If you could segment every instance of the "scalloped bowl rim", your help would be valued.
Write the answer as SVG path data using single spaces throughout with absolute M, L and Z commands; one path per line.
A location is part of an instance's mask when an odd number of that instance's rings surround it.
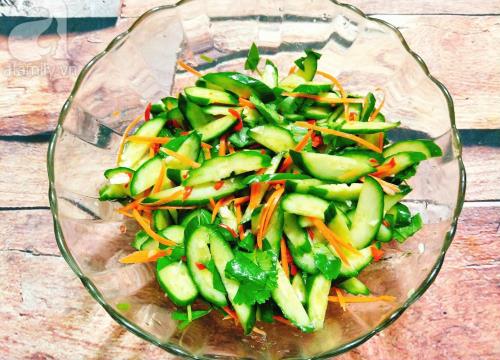
M 94 65 L 106 54 L 113 49 L 126 36 L 130 33 L 146 18 L 157 12 L 177 7 L 187 1 L 182 0 L 174 4 L 155 7 L 145 12 L 125 31 L 115 37 L 105 49 L 86 64 L 78 76 L 70 95 L 62 108 L 57 125 L 48 147 L 47 162 L 49 181 L 49 198 L 57 244 L 63 257 L 73 271 L 80 279 L 85 287 L 92 296 L 116 322 L 134 334 L 175 355 L 194 358 L 200 358 L 186 352 L 175 344 L 162 343 L 151 337 L 135 324 L 123 316 L 107 303 L 102 295 L 92 282 L 81 270 L 66 245 L 61 227 L 58 220 L 58 209 L 54 181 L 54 153 L 57 140 L 62 130 L 62 125 L 71 106 L 75 95 L 79 89 L 83 80 Z M 447 88 L 430 73 L 426 64 L 419 55 L 412 51 L 402 34 L 398 29 L 386 21 L 370 17 L 353 5 L 341 3 L 335 0 L 329 0 L 334 4 L 349 9 L 367 20 L 379 23 L 393 31 L 398 37 L 404 49 L 414 58 L 426 75 L 440 90 L 447 101 L 450 124 L 460 170 L 458 195 L 450 227 L 446 234 L 439 256 L 431 271 L 421 284 L 405 302 L 381 323 L 369 332 L 339 347 L 312 358 L 317 359 L 322 359 L 338 355 L 348 351 L 362 344 L 394 322 L 412 304 L 421 297 L 436 278 L 441 268 L 447 251 L 455 235 L 459 216 L 464 203 L 466 183 L 466 175 L 462 157 L 462 147 L 456 126 L 453 100 Z

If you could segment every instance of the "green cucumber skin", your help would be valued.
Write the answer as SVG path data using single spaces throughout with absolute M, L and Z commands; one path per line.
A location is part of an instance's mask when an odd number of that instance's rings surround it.
M 398 122 L 393 123 L 385 122 L 346 122 L 340 127 L 340 131 L 352 134 L 372 134 L 389 131 L 399 126 L 401 124 Z
M 129 192 L 123 185 L 119 184 L 105 184 L 99 191 L 99 200 L 102 201 L 108 201 L 126 199 L 130 194 Z
M 251 333 L 255 324 L 256 318 L 256 306 L 252 306 L 244 304 L 238 304 L 234 303 L 234 297 L 235 297 L 239 287 L 238 281 L 226 277 L 225 272 L 226 264 L 234 258 L 233 252 L 230 247 L 220 235 L 215 232 L 210 236 L 210 250 L 216 267 L 228 294 L 229 299 L 235 310 L 241 325 L 242 325 L 245 334 Z
M 308 292 L 307 301 L 308 315 L 310 319 L 315 330 L 319 330 L 323 328 L 326 312 L 328 304 L 328 296 L 330 291 L 331 285 L 331 281 L 326 279 L 322 274 L 316 274 L 312 279 L 308 279 Z
M 328 216 L 327 212 L 330 206 L 330 203 L 318 197 L 308 194 L 292 193 L 284 196 L 282 202 L 282 207 L 284 211 L 297 215 L 308 216 L 315 217 L 323 220 Z
M 210 73 L 203 76 L 202 78 L 210 83 L 214 84 L 239 96 L 240 97 L 248 99 L 252 95 L 259 97 L 262 101 L 266 102 L 274 100 L 275 97 L 273 91 L 264 83 L 254 78 L 237 72 L 220 72 L 218 73 Z
M 186 96 L 190 101 L 202 106 L 214 104 L 227 105 L 238 105 L 239 102 L 237 97 L 229 93 L 223 91 L 198 87 L 189 87 L 184 89 Z
M 297 216 L 289 213 L 285 213 L 284 232 L 286 236 L 289 249 L 296 265 L 305 272 L 312 274 L 319 272 L 315 264 L 312 248 L 307 232 L 298 225 L 298 220 Z
M 161 258 L 157 263 L 157 267 L 156 274 L 158 282 L 161 288 L 167 295 L 170 300 L 177 306 L 186 306 L 194 302 L 198 295 L 198 291 L 190 275 L 187 266 L 182 262 L 172 263 L 162 267 Z M 187 292 L 184 296 L 180 296 L 180 291 Z M 182 287 L 178 286 L 182 283 Z
M 248 135 L 257 142 L 276 153 L 292 149 L 297 145 L 293 138 L 292 133 L 288 130 L 278 126 L 269 124 L 251 128 Z
M 110 179 L 114 176 L 118 174 L 124 173 L 127 174 L 132 175 L 134 174 L 134 170 L 131 169 L 126 167 L 115 167 L 117 168 L 112 168 L 108 169 L 104 172 L 104 176 L 109 180 Z
M 368 287 L 358 279 L 356 277 L 352 277 L 342 282 L 337 286 L 342 289 L 353 295 L 363 295 L 367 296 L 370 295 L 370 291 Z
M 413 165 L 417 164 L 426 159 L 426 155 L 420 152 L 399 152 L 387 158 L 382 165 L 386 165 L 392 161 L 395 161 L 395 166 L 391 170 L 391 174 L 396 174 L 404 170 Z
M 156 155 L 156 156 L 148 160 L 141 165 L 135 172 L 130 182 L 130 190 L 131 196 L 135 197 L 155 184 L 156 180 L 160 174 L 163 160 L 160 155 Z
M 359 121 L 363 122 L 367 122 L 369 119 L 375 108 L 376 100 L 375 96 L 370 91 L 365 98 L 365 102 L 363 105 Z
M 383 154 L 386 158 L 401 152 L 420 152 L 424 154 L 428 158 L 435 157 L 439 157 L 443 154 L 441 149 L 434 141 L 426 139 L 418 139 L 412 140 L 401 141 L 393 144 L 389 146 L 384 150 Z
M 200 134 L 202 141 L 207 142 L 212 140 L 221 136 L 233 127 L 237 123 L 238 119 L 231 115 L 227 115 L 227 116 L 214 120 L 207 124 L 196 129 L 197 133 Z
M 212 278 L 212 273 L 207 269 L 200 270 L 196 265 L 196 263 L 200 263 L 204 265 L 209 262 L 212 258 L 209 247 L 212 230 L 202 225 L 192 232 L 187 238 L 185 242 L 187 264 L 191 277 L 199 292 L 206 300 L 220 307 L 224 307 L 228 304 L 225 294 L 213 287 Z

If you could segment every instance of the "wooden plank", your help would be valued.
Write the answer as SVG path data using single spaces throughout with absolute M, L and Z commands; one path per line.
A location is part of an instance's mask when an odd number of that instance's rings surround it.
M 69 33 L 64 39 L 67 49 L 67 55 L 57 56 L 45 56 L 40 60 L 22 61 L 32 55 L 35 44 L 31 39 L 16 40 L 9 44 L 9 38 L 0 35 L 0 61 L 0 87 L 5 90 L 0 97 L 0 135 L 30 135 L 50 131 L 55 127 L 60 110 L 72 89 L 77 76 L 85 64 L 106 47 L 112 39 L 131 25 L 132 20 L 122 19 L 113 27 L 101 30 L 82 33 Z M 44 44 L 44 48 L 56 49 L 61 40 L 60 35 L 48 35 L 40 37 L 39 42 Z
M 119 327 L 89 295 L 58 253 L 53 237 L 50 212 L 46 210 L 1 211 L 0 234 L 16 234 L 15 238 L 0 237 L 0 274 L 14 274 L 23 269 L 21 276 L 5 276 L 2 281 L 0 316 L 0 337 L 4 346 L 0 347 L 0 358 L 66 359 L 69 352 L 76 359 L 99 359 L 124 358 L 142 359 L 159 358 L 174 358 Z M 491 283 L 498 280 L 500 265 L 498 255 L 500 248 L 500 203 L 486 205 L 471 203 L 463 211 L 455 239 L 448 253 L 443 267 L 436 281 L 421 299 L 398 320 L 381 334 L 340 358 L 382 360 L 399 357 L 407 359 L 497 359 L 500 355 L 500 348 L 496 346 L 499 333 L 500 313 L 497 304 L 500 297 L 500 288 Z M 42 328 L 49 331 L 38 331 Z
M 19 207 L 48 206 L 48 182 L 46 168 L 46 159 L 47 143 L 30 143 L 0 141 L 0 169 L 9 169 L 0 173 L 0 207 Z M 485 200 L 500 200 L 500 194 L 500 172 L 495 170 L 500 162 L 500 147 L 476 146 L 478 147 L 465 147 L 464 152 L 464 159 L 467 172 L 467 187 L 466 200 L 470 201 Z M 22 187 L 20 181 L 13 181 L 13 179 L 22 179 Z M 9 154 L 16 154 L 15 157 Z
M 350 0 L 349 3 L 359 8 L 364 12 L 370 14 L 471 14 L 500 14 L 500 3 L 489 0 L 476 0 L 473 7 L 469 0 L 446 1 L 438 2 L 431 0 L 394 0 L 390 1 L 384 0 Z M 152 7 L 177 2 L 170 0 L 153 0 L 145 2 L 140 0 L 124 0 L 121 13 L 121 17 L 137 17 Z
M 98 1 L 90 0 L 37 0 L 35 6 L 31 1 L 11 0 L 2 0 L 0 3 L 0 16 L 21 17 L 51 17 L 55 18 L 98 17 L 115 17 L 119 16 L 120 8 L 120 0 L 102 0 Z
M 500 80 L 497 75 L 500 64 L 496 51 L 500 46 L 500 24 L 498 17 L 402 16 L 383 16 L 382 18 L 399 26 L 411 45 L 427 62 L 432 73 L 447 85 L 454 96 L 458 128 L 500 128 L 500 117 L 496 108 L 489 104 L 500 102 Z M 104 48 L 108 41 L 131 24 L 132 19 L 122 19 L 116 27 L 96 32 L 68 36 L 70 58 L 61 60 L 49 58 L 42 63 L 23 63 L 16 60 L 6 51 L 0 57 L 0 87 L 6 89 L 0 97 L 0 135 L 29 135 L 50 130 L 55 126 L 58 114 L 73 85 L 74 79 L 82 67 L 91 57 Z M 57 36 L 48 36 L 43 38 L 47 45 L 55 45 L 59 39 Z M 24 44 L 20 43 L 18 48 L 28 53 L 31 49 L 28 43 Z M 7 49 L 7 40 L 0 37 L 0 49 Z

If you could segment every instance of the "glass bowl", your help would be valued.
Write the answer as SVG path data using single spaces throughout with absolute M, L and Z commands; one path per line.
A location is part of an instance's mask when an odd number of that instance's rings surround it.
M 354 7 L 326 0 L 293 1 L 275 0 L 256 1 L 200 0 L 180 2 L 177 6 L 165 6 L 152 9 L 139 18 L 129 30 L 119 36 L 83 69 L 69 98 L 64 106 L 48 152 L 49 193 L 57 241 L 63 256 L 91 294 L 117 322 L 130 331 L 173 354 L 198 358 L 318 358 L 334 356 L 359 345 L 390 324 L 424 293 L 436 277 L 452 240 L 464 199 L 465 175 L 451 97 L 445 87 L 430 75 L 425 64 L 408 46 L 398 30 L 383 21 L 370 18 Z M 421 212 L 426 226 L 403 245 L 392 244 L 386 249 L 384 259 L 371 265 L 360 276 L 376 294 L 389 294 L 398 297 L 395 303 L 351 304 L 345 312 L 333 303 L 329 306 L 324 329 L 314 334 L 304 334 L 281 324 L 263 324 L 267 337 L 256 334 L 243 336 L 242 331 L 216 311 L 195 322 L 184 331 L 178 331 L 170 315 L 174 308 L 159 289 L 151 265 L 122 265 L 117 260 L 133 250 L 129 245 L 137 225 L 114 212 L 115 205 L 97 201 L 98 190 L 104 180 L 102 171 L 113 166 L 122 132 L 129 122 L 144 110 L 147 103 L 177 92 L 194 81 L 193 76 L 176 67 L 176 60 L 180 58 L 202 71 L 241 70 L 251 42 L 256 42 L 264 55 L 278 65 L 281 74 L 285 74 L 306 47 L 321 52 L 320 68 L 337 76 L 349 91 L 364 93 L 382 87 L 386 93 L 386 104 L 383 111 L 388 119 L 402 122 L 401 128 L 391 133 L 392 139 L 432 138 L 442 147 L 445 156 L 421 163 L 417 176 L 411 180 L 414 190 L 405 202 L 412 208 Z M 206 55 L 216 60 L 211 63 L 202 60 L 199 55 Z

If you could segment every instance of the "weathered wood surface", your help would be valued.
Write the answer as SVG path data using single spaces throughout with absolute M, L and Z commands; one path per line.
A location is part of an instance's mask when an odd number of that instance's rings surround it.
M 488 104 L 500 103 L 500 58 L 497 53 L 500 46 L 500 17 L 492 16 L 433 16 L 421 15 L 411 16 L 391 15 L 379 17 L 390 22 L 399 27 L 414 50 L 424 58 L 433 74 L 447 86 L 454 97 L 457 116 L 457 126 L 462 129 L 469 128 L 500 128 L 500 116 L 497 108 Z M 0 135 L 29 135 L 52 130 L 56 123 L 59 111 L 69 92 L 80 69 L 96 54 L 103 49 L 112 38 L 130 26 L 134 19 L 120 19 L 116 27 L 94 32 L 79 34 L 69 34 L 67 38 L 68 50 L 68 59 L 59 59 L 49 56 L 39 61 L 21 62 L 8 52 L 8 38 L 0 37 L 0 65 L 0 87 L 7 90 L 0 100 L 0 112 L 3 118 L 0 127 Z M 27 40 L 19 40 L 16 55 L 21 58 L 32 51 L 32 43 Z M 55 47 L 59 40 L 58 35 L 44 37 L 44 44 Z
M 471 15 L 488 14 L 500 14 L 500 2 L 492 0 L 476 0 L 472 2 L 468 0 L 445 1 L 425 0 L 420 0 L 416 1 L 412 0 L 388 1 L 384 0 L 352 0 L 350 1 L 338 1 L 344 3 L 349 3 L 359 8 L 364 12 L 368 14 L 467 14 Z M 151 8 L 161 5 L 175 3 L 175 0 L 152 0 L 148 1 L 136 0 L 123 0 L 122 11 L 122 16 L 127 17 L 137 17 Z
M 340 358 L 345 359 L 500 359 L 500 257 L 500 135 L 500 114 L 498 110 L 500 91 L 498 50 L 500 46 L 500 15 L 500 1 L 481 0 L 473 2 L 462 0 L 437 2 L 429 0 L 414 1 L 352 0 L 367 13 L 375 14 L 399 27 L 414 50 L 424 58 L 435 76 L 448 86 L 455 100 L 458 127 L 467 131 L 464 159 L 468 173 L 467 203 L 460 221 L 457 233 L 440 274 L 426 294 L 389 328 L 358 348 Z M 67 35 L 69 58 L 53 56 L 30 62 L 32 69 L 11 55 L 7 39 L 0 36 L 0 135 L 0 279 L 2 285 L 0 293 L 0 359 L 133 359 L 174 358 L 118 326 L 89 295 L 61 257 L 55 243 L 47 197 L 47 183 L 45 165 L 47 140 L 57 121 L 57 115 L 80 69 L 116 35 L 127 28 L 140 13 L 164 1 L 123 0 L 122 17 L 113 28 Z M 37 44 L 19 41 L 14 44 L 21 57 L 31 52 Z M 40 39 L 40 44 L 50 47 L 57 43 L 58 37 L 48 35 Z M 484 137 L 477 129 L 497 129 Z
M 16 234 L 0 237 L 0 278 L 5 285 L 0 293 L 0 320 L 2 324 L 0 354 L 0 359 L 67 359 L 70 353 L 72 359 L 150 359 L 155 357 L 168 358 L 161 350 L 143 341 L 119 327 L 87 293 L 61 257 L 53 239 L 50 211 L 46 210 L 26 210 L 17 212 L 4 212 L 0 228 L 0 234 Z M 393 358 L 416 359 L 496 359 L 500 354 L 498 343 L 500 314 L 498 307 L 500 296 L 499 278 L 500 270 L 500 203 L 484 206 L 470 202 L 463 212 L 456 237 L 437 280 L 421 299 L 406 312 L 397 322 L 362 346 L 340 358 L 345 359 L 386 359 Z

